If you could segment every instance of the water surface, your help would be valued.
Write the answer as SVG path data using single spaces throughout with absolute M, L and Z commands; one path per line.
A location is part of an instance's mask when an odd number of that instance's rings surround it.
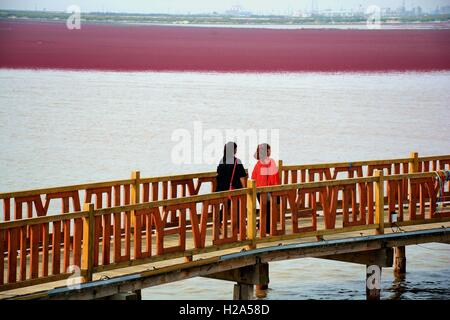
M 265 74 L 245 73 L 147 73 L 83 72 L 22 70 L 0 70 L 0 192 L 103 180 L 127 178 L 132 170 L 140 169 L 142 176 L 151 176 L 215 170 L 215 165 L 206 163 L 177 165 L 171 161 L 171 151 L 176 142 L 171 140 L 172 131 L 182 128 L 192 131 L 194 121 L 200 121 L 205 129 L 280 129 L 280 157 L 287 164 L 407 157 L 410 151 L 418 151 L 420 155 L 448 154 L 450 150 L 450 128 L 448 124 L 450 72 L 416 73 L 296 73 Z M 269 299 L 363 299 L 365 295 L 365 267 L 326 260 L 304 259 L 271 263 Z M 408 275 L 401 283 L 393 279 L 391 268 L 383 270 L 383 299 L 450 299 L 450 249 L 444 243 L 407 247 Z M 233 283 L 197 278 L 145 290 L 143 294 L 146 299 L 231 299 Z M 239 156 L 245 158 L 241 148 Z

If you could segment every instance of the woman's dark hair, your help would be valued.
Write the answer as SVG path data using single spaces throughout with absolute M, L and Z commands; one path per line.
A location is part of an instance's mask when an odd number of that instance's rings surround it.
M 237 144 L 234 142 L 227 142 L 224 146 L 223 159 L 223 163 L 226 164 L 234 164 L 234 156 L 237 150 Z
M 254 155 L 254 157 L 258 160 L 267 158 L 268 154 L 268 150 L 272 149 L 271 148 L 269 144 L 265 143 L 261 144 L 259 144 L 257 148 L 256 152 Z

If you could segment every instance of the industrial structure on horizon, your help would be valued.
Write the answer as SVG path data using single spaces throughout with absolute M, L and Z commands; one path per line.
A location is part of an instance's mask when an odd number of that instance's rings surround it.
M 310 4 L 301 9 L 296 9 L 290 8 L 283 10 L 262 10 L 252 11 L 245 8 L 241 5 L 236 4 L 224 12 L 213 12 L 213 14 L 218 15 L 224 14 L 230 16 L 237 16 L 246 17 L 256 15 L 277 15 L 282 16 L 305 17 L 321 16 L 334 17 L 354 17 L 366 14 L 367 7 L 362 5 L 351 8 L 345 8 L 342 6 L 338 9 L 333 9 L 325 7 L 321 7 L 319 0 L 311 0 Z M 427 9 L 420 6 L 421 5 L 414 6 L 412 2 L 407 6 L 407 1 L 403 0 L 402 5 L 397 7 L 380 7 L 380 13 L 384 15 L 391 16 L 402 17 L 428 15 L 450 14 L 450 5 L 438 6 L 433 9 Z

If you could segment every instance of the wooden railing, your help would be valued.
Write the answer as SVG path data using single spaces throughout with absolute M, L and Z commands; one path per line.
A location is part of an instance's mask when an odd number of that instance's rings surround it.
M 450 155 L 435 156 L 419 157 L 417 152 L 411 152 L 409 157 L 396 159 L 345 162 L 316 164 L 290 165 L 282 165 L 282 180 L 283 184 L 302 182 L 308 182 L 328 180 L 333 180 L 341 178 L 363 177 L 372 176 L 375 170 L 383 170 L 385 175 L 402 174 L 418 172 L 425 172 L 450 169 Z
M 95 209 L 183 197 L 209 193 L 215 189 L 216 183 L 216 172 L 206 172 L 181 175 L 141 178 L 139 171 L 133 171 L 130 179 L 90 183 L 59 187 L 13 192 L 0 193 L 0 221 L 16 220 L 24 218 L 39 217 L 55 214 L 81 211 L 85 203 L 95 203 Z M 315 164 L 295 165 L 283 165 L 283 161 L 279 161 L 279 170 L 282 184 L 289 184 L 301 182 L 309 182 L 347 178 L 372 176 L 375 169 L 384 171 L 385 175 L 442 170 L 450 168 L 450 155 L 440 156 L 418 157 L 418 153 L 411 153 L 410 157 L 398 159 Z M 173 223 L 176 219 L 172 214 L 170 218 Z M 402 197 L 406 200 L 406 190 Z M 411 170 L 412 166 L 416 168 L 415 172 Z M 402 185 L 405 191 L 406 185 Z
M 0 252 L 5 252 L 0 257 L 0 291 L 60 280 L 79 275 L 89 282 L 95 273 L 141 264 L 184 257 L 191 260 L 194 255 L 237 247 L 254 248 L 260 243 L 364 230 L 374 230 L 378 233 L 383 233 L 385 227 L 450 221 L 449 207 L 437 208 L 437 186 L 435 172 L 413 173 L 385 176 L 381 170 L 375 170 L 374 176 L 312 182 L 307 182 L 257 188 L 250 179 L 247 188 L 237 190 L 101 208 L 91 204 L 85 204 L 82 211 L 0 222 Z M 398 212 L 398 223 L 391 223 L 391 214 L 385 215 L 386 210 Z M 270 203 L 269 211 L 263 204 L 257 211 L 259 197 L 262 204 L 268 199 Z M 265 222 L 270 214 L 270 230 L 265 229 Z M 406 203 L 403 197 L 405 183 L 407 188 Z M 338 212 L 342 214 L 342 219 L 337 219 Z M 131 194 L 139 191 L 134 189 Z
M 195 255 L 229 248 L 246 246 L 253 249 L 260 243 L 364 230 L 374 230 L 378 233 L 383 233 L 386 226 L 392 226 L 389 215 L 385 217 L 385 208 L 400 211 L 397 226 L 450 221 L 450 211 L 447 207 L 436 209 L 436 183 L 434 172 L 386 176 L 376 170 L 376 176 L 370 177 L 303 183 L 256 188 L 251 179 L 247 188 L 237 190 L 98 209 L 92 204 L 85 204 L 84 211 L 24 219 L 0 223 L 1 252 L 6 252 L 0 258 L 0 291 L 73 277 L 77 267 L 81 269 L 78 274 L 88 281 L 92 280 L 93 273 L 141 264 Z M 385 184 L 394 190 L 405 179 L 408 184 L 410 192 L 408 203 L 399 205 L 398 197 L 390 197 L 387 204 L 383 196 Z M 268 213 L 263 205 L 257 210 L 258 195 L 263 204 L 266 196 L 271 204 Z M 337 206 L 339 194 L 342 200 L 342 219 L 338 222 L 336 215 L 339 210 Z M 169 217 L 173 213 L 177 220 L 176 226 L 170 224 Z M 271 222 L 270 230 L 265 229 L 265 222 L 269 214 Z M 322 207 L 318 209 L 317 202 L 320 198 Z M 108 224 L 113 219 L 114 225 Z
M 93 202 L 96 208 L 102 208 L 175 198 L 191 195 L 197 195 L 205 184 L 209 184 L 210 188 L 206 188 L 202 193 L 211 192 L 215 189 L 216 181 L 216 172 L 195 173 L 182 175 L 140 178 L 140 171 L 133 171 L 130 179 L 118 180 L 50 188 L 13 192 L 0 193 L 0 197 L 3 201 L 1 205 L 3 216 L 0 221 L 18 220 L 23 218 L 40 217 L 53 214 L 80 211 L 84 204 Z M 55 206 L 56 202 L 60 202 L 61 207 Z M 26 214 L 22 211 L 26 204 Z

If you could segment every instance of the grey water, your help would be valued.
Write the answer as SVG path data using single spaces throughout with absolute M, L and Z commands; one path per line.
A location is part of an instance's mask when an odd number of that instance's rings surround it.
M 407 157 L 411 151 L 418 151 L 420 155 L 450 154 L 450 127 L 447 120 L 450 107 L 450 72 L 364 73 L 170 73 L 138 72 L 134 73 L 34 70 L 3 70 L 0 75 L 0 192 L 128 178 L 132 170 L 140 170 L 142 177 L 215 170 L 215 160 L 186 163 L 177 163 L 173 157 L 173 150 L 177 143 L 173 138 L 174 131 L 181 130 L 193 134 L 196 123 L 201 124 L 203 131 L 214 130 L 221 134 L 229 129 L 280 130 L 276 156 L 288 164 L 293 164 Z M 365 267 L 323 260 L 302 259 L 271 263 L 271 281 L 267 299 L 365 299 Z M 442 243 L 407 247 L 408 272 L 404 280 L 394 279 L 391 268 L 384 269 L 382 276 L 382 299 L 450 299 L 450 247 Z M 143 293 L 144 299 L 232 299 L 232 284 L 210 279 L 197 278 L 147 289 Z M 238 154 L 247 168 L 255 162 L 251 157 L 255 144 L 240 147 Z M 210 137 L 202 136 L 203 155 L 207 154 Z

